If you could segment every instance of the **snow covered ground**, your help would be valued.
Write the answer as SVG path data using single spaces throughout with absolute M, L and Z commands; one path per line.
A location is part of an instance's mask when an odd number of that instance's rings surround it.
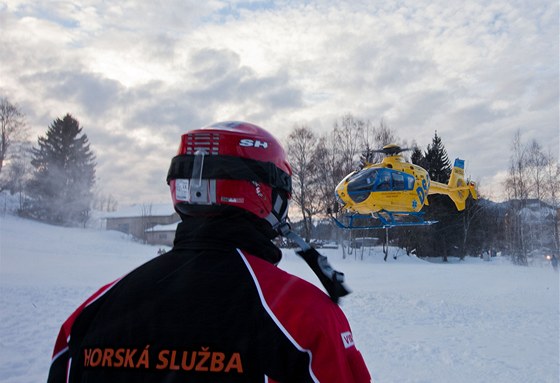
M 546 263 L 525 267 L 512 266 L 506 259 L 494 258 L 488 263 L 475 258 L 444 264 L 427 262 L 404 255 L 396 249 L 392 249 L 388 262 L 383 262 L 379 249 L 368 250 L 354 254 L 343 260 L 339 249 L 321 250 L 336 268 L 344 272 L 353 293 L 341 302 L 353 328 L 354 338 L 369 367 L 375 382 L 470 383 L 484 382 L 559 383 L 559 276 Z M 122 234 L 91 229 L 60 228 L 5 215 L 0 217 L 0 382 L 11 383 L 46 382 L 52 347 L 60 325 L 81 302 L 104 283 L 111 281 L 156 255 L 158 248 L 133 242 Z M 290 250 L 286 250 L 281 267 L 316 284 L 317 280 L 304 263 Z

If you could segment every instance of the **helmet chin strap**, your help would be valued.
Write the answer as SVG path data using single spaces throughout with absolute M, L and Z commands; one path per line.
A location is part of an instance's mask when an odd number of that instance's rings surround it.
M 333 269 L 329 263 L 326 256 L 321 255 L 317 250 L 312 247 L 301 237 L 292 231 L 289 223 L 283 222 L 278 228 L 278 232 L 283 236 L 295 242 L 301 249 L 295 252 L 302 257 L 317 276 L 325 288 L 330 297 L 333 302 L 338 303 L 340 297 L 346 296 L 351 292 L 344 284 L 344 274 Z
M 288 199 L 285 193 L 274 188 L 272 192 L 272 197 L 273 201 L 272 208 L 269 214 L 264 219 L 269 222 L 273 229 L 280 234 L 279 227 L 286 222 L 288 209 Z

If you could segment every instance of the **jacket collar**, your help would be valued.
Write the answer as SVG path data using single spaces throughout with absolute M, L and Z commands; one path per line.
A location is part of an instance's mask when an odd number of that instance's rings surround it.
M 271 230 L 266 229 L 267 221 L 259 222 L 244 215 L 226 215 L 211 217 L 183 217 L 177 228 L 174 243 L 174 249 L 184 249 L 203 250 L 207 249 L 224 250 L 229 250 L 238 248 L 274 264 L 280 263 L 282 255 L 281 250 L 271 242 Z

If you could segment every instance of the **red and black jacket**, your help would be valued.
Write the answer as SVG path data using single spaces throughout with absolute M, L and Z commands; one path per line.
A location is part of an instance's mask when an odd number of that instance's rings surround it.
M 276 267 L 281 255 L 279 251 L 262 232 L 242 218 L 200 220 L 192 218 L 179 225 L 173 250 L 148 262 L 117 281 L 103 287 L 74 312 L 62 327 L 55 346 L 48 383 L 192 382 L 314 382 L 353 383 L 370 382 L 370 376 L 360 353 L 355 347 L 348 322 L 340 308 L 315 286 Z

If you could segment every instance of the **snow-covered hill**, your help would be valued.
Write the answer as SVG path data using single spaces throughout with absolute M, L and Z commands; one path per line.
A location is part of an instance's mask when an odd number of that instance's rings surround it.
M 355 340 L 367 363 L 376 382 L 474 383 L 479 382 L 506 383 L 559 383 L 559 278 L 549 265 L 543 264 L 533 267 L 519 267 L 495 257 L 488 263 L 477 259 L 439 264 L 408 257 L 394 248 L 387 262 L 383 262 L 380 250 L 375 249 L 360 251 L 343 260 L 339 250 L 323 249 L 334 267 L 344 272 L 353 293 L 341 302 L 353 328 Z M 0 383 L 33 383 L 46 381 L 53 343 L 61 323 L 81 302 L 101 285 L 118 277 L 156 255 L 158 248 L 138 244 L 118 233 L 87 229 L 60 228 L 5 215 L 0 217 Z M 314 283 L 319 284 L 310 270 L 291 250 L 285 250 L 281 267 Z

